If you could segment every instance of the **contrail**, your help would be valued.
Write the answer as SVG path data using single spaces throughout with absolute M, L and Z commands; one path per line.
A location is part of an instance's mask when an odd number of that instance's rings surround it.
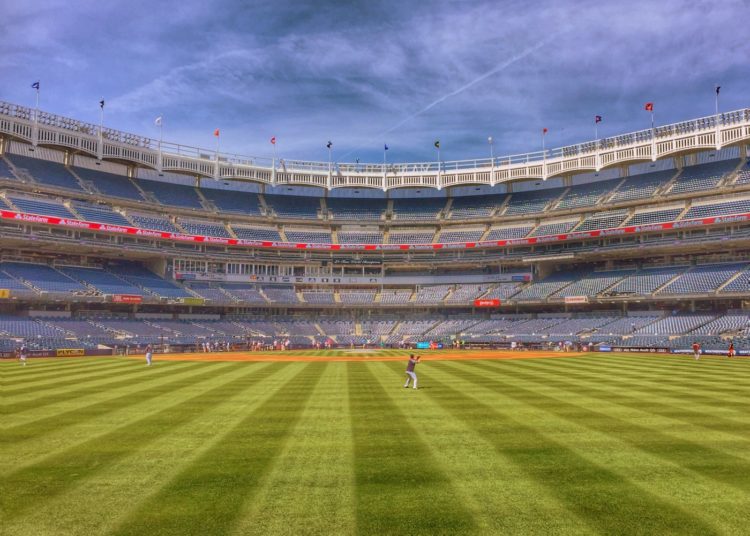
M 405 124 L 428 111 L 448 99 L 461 93 L 487 78 L 504 70 L 519 61 L 532 54 L 553 40 L 561 32 L 558 32 L 541 41 L 532 47 L 528 48 L 506 60 L 488 71 L 453 91 L 442 96 L 418 111 L 407 117 L 398 123 L 368 140 L 371 141 L 381 137 L 399 128 Z M 352 153 L 364 147 L 366 145 L 361 145 L 344 154 L 339 158 L 344 158 L 348 156 Z

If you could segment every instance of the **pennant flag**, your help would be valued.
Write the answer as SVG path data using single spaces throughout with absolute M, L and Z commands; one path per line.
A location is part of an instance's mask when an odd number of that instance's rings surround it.
M 387 144 L 384 144 L 384 151 L 390 150 L 389 149 L 389 148 Z
M 653 112 L 654 108 L 654 106 L 653 102 L 647 102 L 645 105 L 644 109 L 647 111 Z
M 326 145 L 327 148 L 330 149 L 331 149 L 333 144 L 331 144 L 333 143 L 329 140 Z
M 722 86 L 717 85 L 715 88 L 716 94 L 719 95 L 721 87 Z
M 161 127 L 163 119 L 162 116 L 158 116 L 155 120 L 154 123 L 156 126 Z
M 543 128 L 543 135 L 547 135 L 545 134 L 548 133 L 548 130 L 545 126 L 545 128 Z
M 219 137 L 220 135 L 220 129 L 216 128 L 213 134 L 215 137 Z
M 40 83 L 38 80 L 31 85 L 31 87 L 37 90 L 41 89 L 40 88 Z
M 598 115 L 596 115 L 595 118 L 595 123 L 599 123 L 602 122 L 602 116 Z
M 100 108 L 103 109 L 105 104 L 105 103 L 104 99 L 103 99 L 99 101 Z
M 440 147 L 440 141 L 438 140 L 437 139 L 434 143 L 435 148 L 439 149 Z
M 274 135 L 272 138 L 271 136 L 270 143 L 274 145 L 276 144 L 276 138 Z

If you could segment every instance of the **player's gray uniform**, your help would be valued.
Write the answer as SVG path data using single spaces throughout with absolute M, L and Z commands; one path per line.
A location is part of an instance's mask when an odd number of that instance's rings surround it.
M 406 389 L 409 385 L 410 380 L 413 380 L 413 388 L 417 390 L 417 377 L 414 371 L 415 367 L 418 362 L 416 358 L 410 358 L 406 370 L 407 378 L 404 386 Z

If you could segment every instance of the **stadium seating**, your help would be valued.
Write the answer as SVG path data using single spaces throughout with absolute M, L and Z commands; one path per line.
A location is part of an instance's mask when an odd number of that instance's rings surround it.
M 37 183 L 52 187 L 83 192 L 83 189 L 78 181 L 63 164 L 36 158 L 7 153 L 6 157 L 15 167 L 18 173 L 26 173 L 32 177 Z
M 528 215 L 543 212 L 552 201 L 556 199 L 563 193 L 563 189 L 559 188 L 553 189 L 543 189 L 512 194 L 503 214 L 507 216 L 516 215 Z
M 393 203 L 393 215 L 396 220 L 424 221 L 435 220 L 444 209 L 447 201 L 443 198 L 424 198 L 416 201 L 411 199 L 396 199 Z
M 529 225 L 502 227 L 492 227 L 484 239 L 490 241 L 499 240 L 518 239 L 527 236 L 534 226 L 530 224 Z
M 207 221 L 189 220 L 182 218 L 178 218 L 177 223 L 189 234 L 193 235 L 226 238 L 231 238 L 231 236 L 224 226 L 224 225 L 218 223 Z
M 299 300 L 293 287 L 289 286 L 267 286 L 263 287 L 263 291 L 270 302 L 277 303 L 285 303 L 289 304 L 294 303 L 299 303 Z
M 138 189 L 135 185 L 129 178 L 125 176 L 78 167 L 72 167 L 73 171 L 84 181 L 92 183 L 95 189 L 107 196 L 132 200 L 137 201 L 143 201 L 143 197 Z
M 329 244 L 333 242 L 330 232 L 318 229 L 305 229 L 285 227 L 284 232 L 288 242 L 303 243 L 322 243 Z
M 583 276 L 583 272 L 570 270 L 572 271 L 557 272 L 553 274 L 545 279 L 533 282 L 524 288 L 517 294 L 513 296 L 513 301 L 531 301 L 544 300 L 553 294 L 560 291 L 565 287 Z
M 686 167 L 675 181 L 669 191 L 670 195 L 689 192 L 714 189 L 727 174 L 735 169 L 739 164 L 739 160 L 726 160 L 721 161 Z
M 428 286 L 423 286 L 417 289 L 416 293 L 415 302 L 418 304 L 439 304 L 446 296 L 450 289 L 450 285 L 432 285 Z
M 207 200 L 213 203 L 220 213 L 229 213 L 256 216 L 262 216 L 261 204 L 258 194 L 253 193 L 229 190 L 222 190 L 210 188 L 202 188 L 200 191 Z
M 457 242 L 476 242 L 481 238 L 485 231 L 483 228 L 477 228 L 471 229 L 465 228 L 467 229 L 453 229 L 441 231 L 438 242 L 448 243 Z
M 383 289 L 380 294 L 381 294 L 380 303 L 388 305 L 404 304 L 409 303 L 413 293 L 412 289 Z
M 339 220 L 377 221 L 381 219 L 387 207 L 387 201 L 383 199 L 360 199 L 332 198 L 328 197 L 326 201 L 327 206 L 331 214 L 332 219 Z
M 72 279 L 51 267 L 46 265 L 15 262 L 1 262 L 0 269 L 4 272 L 17 280 L 25 282 L 40 292 L 58 294 L 83 294 L 87 292 L 87 288 L 79 282 Z
M 726 215 L 750 213 L 750 198 L 746 198 L 716 203 L 707 203 L 693 204 L 682 219 L 694 219 L 712 216 L 719 216 Z
M 66 266 L 58 268 L 60 272 L 75 280 L 92 287 L 102 294 L 120 294 L 143 295 L 142 289 L 102 269 L 95 268 Z
M 633 273 L 633 271 L 620 270 L 622 271 L 609 271 L 595 272 L 584 275 L 565 288 L 551 295 L 550 298 L 561 298 L 577 296 L 581 296 L 594 297 Z
M 339 231 L 337 235 L 338 237 L 338 243 L 343 244 L 379 244 L 383 242 L 383 236 L 381 232 L 377 231 L 364 232 L 344 231 Z
M 269 241 L 281 241 L 281 236 L 276 228 L 268 227 L 260 227 L 262 226 L 252 227 L 236 224 L 232 224 L 232 229 L 239 239 Z
M 652 198 L 660 188 L 665 184 L 676 174 L 675 170 L 662 171 L 644 174 L 636 175 L 626 178 L 623 183 L 612 196 L 608 202 L 614 203 Z
M 46 199 L 36 198 L 24 197 L 13 194 L 9 194 L 5 197 L 20 211 L 32 214 L 70 219 L 75 219 L 75 216 L 61 203 L 57 202 L 51 198 L 44 198 Z
M 708 315 L 698 314 L 692 315 L 682 314 L 680 315 L 668 316 L 638 329 L 633 333 L 638 334 L 667 335 L 682 334 L 687 333 L 713 320 L 717 315 Z
M 83 220 L 91 222 L 101 223 L 119 226 L 131 226 L 131 223 L 121 214 L 113 210 L 109 205 L 101 204 L 96 205 L 82 202 L 74 202 L 72 205 L 73 210 L 79 214 Z
M 699 266 L 689 270 L 667 286 L 659 290 L 658 295 L 675 294 L 697 294 L 711 292 L 715 291 L 722 284 L 738 272 L 746 269 L 748 265 L 745 263 L 740 264 L 732 264 Z
M 433 242 L 434 232 L 433 230 L 418 229 L 408 230 L 400 228 L 397 230 L 392 230 L 389 235 L 389 244 L 428 244 Z
M 288 196 L 284 195 L 266 194 L 265 199 L 266 203 L 271 209 L 275 215 L 281 218 L 316 219 L 320 210 L 320 200 L 316 197 Z
M 450 219 L 456 220 L 482 218 L 487 218 L 493 215 L 496 209 L 502 205 L 505 200 L 506 196 L 474 196 L 463 196 L 461 197 L 454 197 L 450 209 Z
M 10 165 L 6 162 L 4 158 L 0 156 L 0 180 L 17 180 L 11 169 Z
M 640 212 L 636 212 L 631 218 L 625 221 L 622 225 L 627 226 L 647 225 L 651 224 L 675 221 L 682 212 L 684 208 L 671 208 L 669 209 L 653 210 Z
M 607 181 L 595 182 L 574 186 L 569 189 L 553 209 L 557 210 L 570 209 L 584 207 L 594 206 L 619 183 L 619 180 L 609 180 Z
M 158 202 L 164 205 L 176 207 L 198 209 L 204 209 L 196 191 L 193 187 L 183 185 L 143 179 L 138 179 L 137 182 L 143 191 L 151 194 L 156 198 Z
M 350 304 L 373 304 L 375 299 L 376 294 L 376 290 L 341 290 L 339 293 L 341 303 Z
M 588 215 L 573 231 L 589 231 L 593 230 L 615 228 L 621 225 L 629 213 L 625 210 L 612 210 L 599 212 Z
M 141 214 L 130 212 L 128 212 L 128 216 L 135 226 L 139 228 L 160 231 L 176 233 L 180 232 L 168 218 L 161 216 Z
M 570 231 L 580 222 L 576 219 L 562 222 L 547 223 L 543 223 L 537 226 L 531 234 L 530 236 L 537 236 L 556 235 L 566 233 Z
M 609 289 L 607 294 L 614 295 L 627 295 L 631 294 L 640 295 L 650 295 L 660 287 L 664 285 L 685 271 L 686 267 L 665 267 L 661 268 L 644 269 L 626 278 Z
M 303 298 L 306 303 L 315 304 L 331 304 L 335 303 L 334 294 L 332 290 L 318 290 L 314 291 L 306 291 L 302 292 Z
M 174 283 L 164 279 L 135 263 L 124 264 L 109 266 L 108 270 L 118 277 L 127 281 L 153 295 L 163 298 L 173 298 L 173 299 L 194 297 L 193 295 Z

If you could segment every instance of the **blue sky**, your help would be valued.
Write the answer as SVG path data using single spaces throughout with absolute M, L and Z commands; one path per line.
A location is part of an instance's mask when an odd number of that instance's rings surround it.
M 657 125 L 714 113 L 714 84 L 721 84 L 721 110 L 750 107 L 750 42 L 747 38 L 748 3 L 742 0 L 702 1 L 469 1 L 435 2 L 383 1 L 311 2 L 279 0 L 261 2 L 117 1 L 0 0 L 0 99 L 33 106 L 32 81 L 41 80 L 41 108 L 97 124 L 99 99 L 106 98 L 105 125 L 158 138 L 154 117 L 164 115 L 164 139 L 212 149 L 214 128 L 221 128 L 221 149 L 247 155 L 271 155 L 270 136 L 277 136 L 280 157 L 327 160 L 326 141 L 334 142 L 334 161 L 383 161 L 383 143 L 389 143 L 388 161 L 435 160 L 434 139 L 441 139 L 442 159 L 466 159 L 489 156 L 488 136 L 494 137 L 495 155 L 524 153 L 541 149 L 541 128 L 548 127 L 547 148 L 593 139 L 593 115 L 602 115 L 601 136 L 647 128 L 650 120 L 642 105 L 653 100 Z

